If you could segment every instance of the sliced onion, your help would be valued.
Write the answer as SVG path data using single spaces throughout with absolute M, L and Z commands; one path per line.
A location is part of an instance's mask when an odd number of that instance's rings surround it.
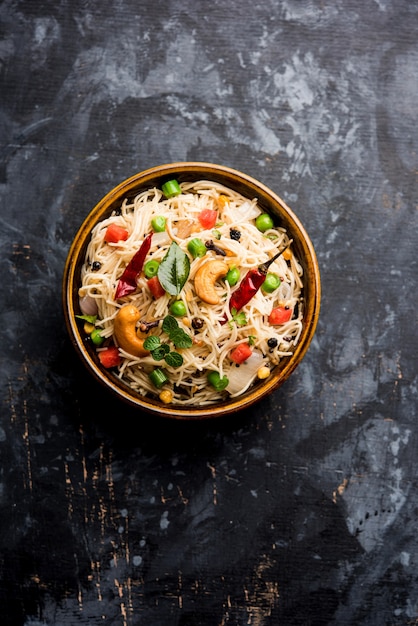
M 243 393 L 254 380 L 260 367 L 264 364 L 265 359 L 261 353 L 254 350 L 251 356 L 242 364 L 238 367 L 233 366 L 228 373 L 229 383 L 226 389 L 232 397 Z
M 153 233 L 152 240 L 152 244 L 160 247 L 168 244 L 172 241 L 171 240 L 170 236 L 167 231 L 162 231 L 164 232 L 159 232 Z
M 98 309 L 96 301 L 93 297 L 87 295 L 79 299 L 79 304 L 83 315 L 91 315 L 93 316 L 98 314 Z
M 233 208 L 229 209 L 229 215 L 234 223 L 243 223 L 256 218 L 261 212 L 256 203 L 247 201 L 243 203 L 237 208 Z
M 292 294 L 292 290 L 289 284 L 285 282 L 282 282 L 279 288 L 278 292 L 278 296 L 279 300 L 285 301 L 291 298 Z

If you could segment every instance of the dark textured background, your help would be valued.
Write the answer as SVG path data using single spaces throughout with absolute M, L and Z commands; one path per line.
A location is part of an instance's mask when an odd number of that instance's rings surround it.
M 2 626 L 294 626 L 396 626 L 418 624 L 417 294 L 418 4 L 415 0 L 266 0 L 257 4 L 249 0 L 100 0 L 4 0 L 0 5 L 0 259 L 1 263 L 0 566 L 0 621 Z M 166 423 L 118 406 L 87 377 L 66 336 L 61 307 L 61 280 L 66 254 L 75 231 L 95 203 L 116 184 L 142 169 L 177 160 L 211 161 L 237 168 L 267 184 L 291 206 L 311 235 L 322 271 L 323 295 L 319 328 L 304 361 L 284 386 L 248 413 L 201 424 Z

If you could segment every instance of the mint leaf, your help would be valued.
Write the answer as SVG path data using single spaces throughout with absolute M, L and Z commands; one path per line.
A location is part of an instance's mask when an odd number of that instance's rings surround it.
M 172 351 L 173 352 L 169 352 L 165 357 L 165 360 L 168 365 L 174 367 L 174 368 L 179 367 L 183 364 L 183 359 L 182 355 L 176 352 Z
M 159 361 L 165 358 L 168 354 L 170 350 L 169 345 L 164 343 L 155 349 L 151 351 L 152 356 L 154 360 Z
M 162 330 L 165 332 L 169 335 L 174 330 L 180 327 L 177 321 L 174 316 L 168 315 L 164 318 L 162 325 Z
M 181 291 L 190 273 L 190 260 L 186 253 L 181 249 L 177 243 L 173 241 L 171 244 L 169 249 L 159 265 L 157 276 L 163 288 L 171 295 L 178 295 Z
M 161 342 L 159 337 L 154 335 L 150 335 L 145 339 L 143 343 L 143 347 L 151 352 L 158 348 L 159 347 Z
M 192 339 L 182 328 L 178 328 L 171 331 L 169 337 L 174 344 L 177 348 L 190 348 L 192 345 Z

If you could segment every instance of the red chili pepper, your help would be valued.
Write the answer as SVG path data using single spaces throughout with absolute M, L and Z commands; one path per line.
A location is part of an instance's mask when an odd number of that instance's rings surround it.
M 246 304 L 247 304 L 260 288 L 265 279 L 266 273 L 261 272 L 260 267 L 249 271 L 242 280 L 239 286 L 232 294 L 229 303 L 229 310 L 233 309 L 237 312 Z
M 264 281 L 269 267 L 287 248 L 291 244 L 291 240 L 285 248 L 268 261 L 260 265 L 256 268 L 248 271 L 240 283 L 238 287 L 231 295 L 229 306 L 230 311 L 234 310 L 237 312 L 250 301 L 260 288 Z
M 125 269 L 118 283 L 115 295 L 116 300 L 129 294 L 136 290 L 137 286 L 136 280 L 138 275 L 141 271 L 144 263 L 145 258 L 148 253 L 151 246 L 152 232 L 145 237 L 145 238 L 136 254 L 132 258 Z

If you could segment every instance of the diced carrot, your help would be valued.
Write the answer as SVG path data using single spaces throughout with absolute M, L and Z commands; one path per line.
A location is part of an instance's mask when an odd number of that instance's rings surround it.
M 230 359 L 236 363 L 241 364 L 249 358 L 252 354 L 252 350 L 247 343 L 242 343 L 235 347 L 230 354 Z
M 283 324 L 290 320 L 293 314 L 292 308 L 279 307 L 272 309 L 272 310 L 268 318 L 269 323 L 272 325 L 278 325 Z
M 160 282 L 158 278 L 158 276 L 154 276 L 148 280 L 147 284 L 154 298 L 157 299 L 161 297 L 166 293 Z
M 116 224 L 110 224 L 107 229 L 104 238 L 105 242 L 110 243 L 116 243 L 119 241 L 126 241 L 129 236 L 129 232 L 124 228 Z
M 104 367 L 108 369 L 113 367 L 117 367 L 122 361 L 118 348 L 115 346 L 110 346 L 104 350 L 103 350 L 98 353 L 99 359 L 101 363 Z
M 213 209 L 204 209 L 199 213 L 198 218 L 200 223 L 204 229 L 209 229 L 214 227 L 217 221 L 218 217 L 217 211 Z

